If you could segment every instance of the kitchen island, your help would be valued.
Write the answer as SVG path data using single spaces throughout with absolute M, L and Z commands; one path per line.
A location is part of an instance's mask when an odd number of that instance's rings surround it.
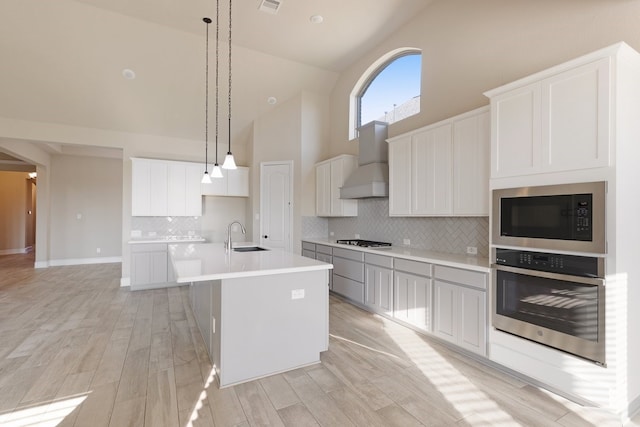
M 319 362 L 321 352 L 328 350 L 328 284 L 331 265 L 277 249 L 245 252 L 226 251 L 221 243 L 170 245 L 169 252 L 178 284 L 189 284 L 191 305 L 221 388 Z

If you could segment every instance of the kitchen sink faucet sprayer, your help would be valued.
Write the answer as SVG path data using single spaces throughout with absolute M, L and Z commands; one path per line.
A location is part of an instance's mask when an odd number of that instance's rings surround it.
M 240 225 L 242 233 L 246 235 L 246 230 L 245 228 L 239 221 L 235 220 L 228 225 L 227 234 L 227 239 L 225 242 L 225 247 L 226 251 L 230 253 L 232 248 L 232 244 L 231 231 L 233 224 L 237 224 Z

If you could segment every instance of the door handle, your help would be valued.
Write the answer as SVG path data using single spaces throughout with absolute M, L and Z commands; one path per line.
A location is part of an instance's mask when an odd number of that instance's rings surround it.
M 264 235 L 263 238 L 266 238 L 264 239 L 268 238 L 268 235 Z

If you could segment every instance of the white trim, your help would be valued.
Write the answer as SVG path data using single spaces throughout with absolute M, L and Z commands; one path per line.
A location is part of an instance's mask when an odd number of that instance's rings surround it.
M 0 255 L 22 254 L 24 254 L 28 252 L 28 248 L 19 248 L 15 249 L 10 249 L 0 250 Z
M 95 264 L 114 263 L 118 263 L 122 262 L 122 257 L 99 257 L 97 258 L 89 258 L 69 259 L 49 260 L 49 266 L 63 266 L 76 265 Z
M 123 287 L 129 287 L 131 286 L 131 282 L 129 277 L 122 277 L 120 280 L 120 286 Z
M 36 261 L 34 265 L 34 268 L 39 269 L 44 268 L 48 268 L 49 266 L 49 262 L 47 261 Z

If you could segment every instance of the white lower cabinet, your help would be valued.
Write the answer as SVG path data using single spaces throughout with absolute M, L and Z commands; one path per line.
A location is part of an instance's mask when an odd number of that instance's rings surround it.
M 434 315 L 433 330 L 434 335 L 468 350 L 486 356 L 486 334 L 487 328 L 486 305 L 486 274 L 440 266 L 435 266 L 434 271 L 435 279 L 433 283 L 434 291 L 433 311 Z
M 401 259 L 395 259 L 394 286 L 394 318 L 417 327 L 428 332 L 432 331 L 432 293 L 431 264 Z
M 391 316 L 393 312 L 393 258 L 374 254 L 365 253 L 365 265 L 364 302 L 366 306 L 371 308 L 375 312 Z
M 315 257 L 317 260 L 331 264 L 333 263 L 332 247 L 324 245 L 320 245 L 316 245 L 316 250 Z M 332 278 L 333 276 L 332 271 L 329 271 L 329 289 L 333 290 L 333 282 Z
M 357 303 L 364 304 L 364 253 L 359 251 L 339 248 L 333 248 L 333 263 L 334 267 L 333 274 L 333 291 L 352 300 Z
M 131 286 L 141 288 L 149 285 L 168 282 L 168 259 L 167 244 L 139 244 L 131 247 Z

